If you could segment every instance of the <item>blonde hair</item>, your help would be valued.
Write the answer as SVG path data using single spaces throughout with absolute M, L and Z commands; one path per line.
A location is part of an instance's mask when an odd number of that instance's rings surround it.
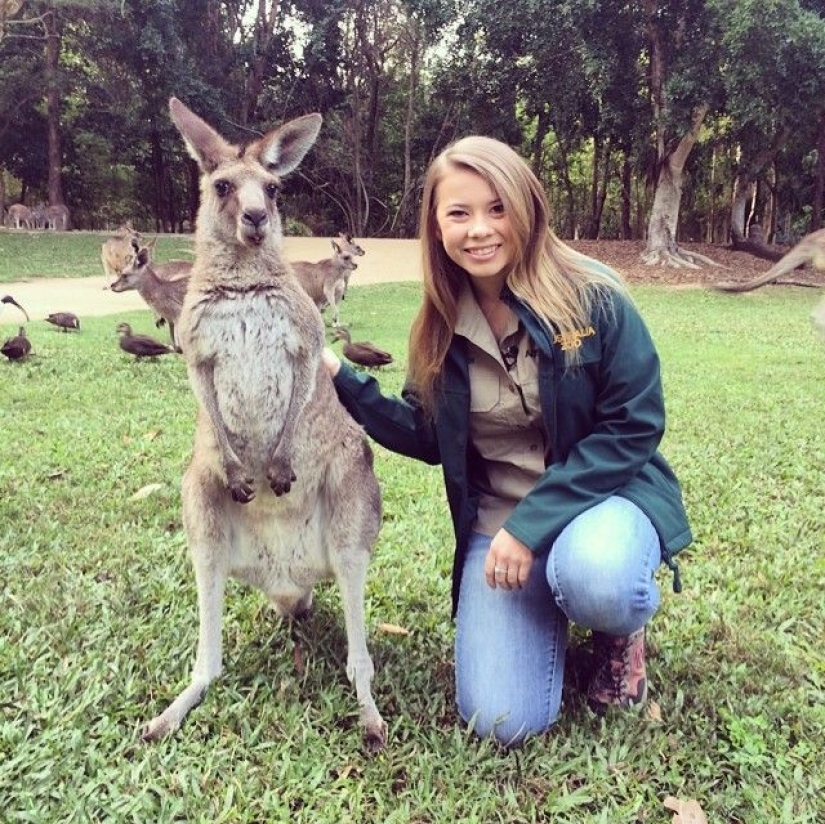
M 570 332 L 589 323 L 596 304 L 607 304 L 612 290 L 625 291 L 620 276 L 607 266 L 576 251 L 560 240 L 549 227 L 550 211 L 546 195 L 539 181 L 524 160 L 510 147 L 496 139 L 480 136 L 467 136 L 448 146 L 433 160 L 425 177 L 419 224 L 422 256 L 424 297 L 410 333 L 409 360 L 409 381 L 426 411 L 432 413 L 434 394 L 456 324 L 458 299 L 467 275 L 448 257 L 436 231 L 437 188 L 444 175 L 451 170 L 464 169 L 478 174 L 494 189 L 510 219 L 517 259 L 507 278 L 507 287 L 558 333 Z M 566 352 L 569 365 L 575 364 L 578 352 L 572 348 Z

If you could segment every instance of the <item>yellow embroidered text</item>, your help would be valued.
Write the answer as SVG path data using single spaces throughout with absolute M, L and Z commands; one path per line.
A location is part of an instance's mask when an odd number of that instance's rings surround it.
M 595 330 L 591 325 L 583 329 L 557 334 L 554 337 L 554 343 L 559 344 L 562 350 L 576 349 L 581 347 L 583 338 L 595 335 Z

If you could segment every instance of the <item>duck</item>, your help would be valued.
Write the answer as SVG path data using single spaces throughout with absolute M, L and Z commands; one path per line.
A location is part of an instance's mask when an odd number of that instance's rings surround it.
M 352 363 L 370 368 L 373 367 L 377 368 L 394 362 L 391 354 L 366 341 L 352 342 L 350 332 L 345 327 L 339 327 L 334 331 L 333 340 L 343 339 L 344 343 L 342 350 L 343 355 Z
M 30 319 L 26 310 L 10 295 L 6 295 L 0 299 L 0 303 L 13 305 L 19 309 L 25 315 L 27 323 Z
M 120 334 L 119 346 L 123 351 L 133 355 L 138 359 L 147 357 L 154 358 L 162 355 L 176 353 L 175 349 L 160 342 L 150 336 L 139 334 L 133 334 L 130 324 L 124 322 L 119 324 L 115 330 Z
M 9 338 L 4 342 L 0 348 L 0 352 L 10 360 L 22 360 L 26 358 L 31 350 L 31 343 L 26 335 L 25 328 L 21 326 L 17 335 Z
M 75 314 L 68 312 L 56 312 L 48 315 L 45 320 L 65 332 L 71 329 L 80 331 L 80 320 Z

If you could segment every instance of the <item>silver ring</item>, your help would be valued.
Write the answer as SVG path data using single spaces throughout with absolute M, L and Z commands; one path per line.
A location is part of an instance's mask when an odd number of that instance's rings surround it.
M 506 576 L 509 570 L 506 568 L 496 566 L 494 569 L 494 573 L 496 577 L 501 576 Z

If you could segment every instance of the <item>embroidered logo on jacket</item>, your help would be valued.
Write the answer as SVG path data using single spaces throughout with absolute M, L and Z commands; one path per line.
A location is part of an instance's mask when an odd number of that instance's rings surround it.
M 583 329 L 573 330 L 569 332 L 556 334 L 553 339 L 554 343 L 559 344 L 562 350 L 576 349 L 581 347 L 583 338 L 590 337 L 595 335 L 595 330 L 591 325 Z

